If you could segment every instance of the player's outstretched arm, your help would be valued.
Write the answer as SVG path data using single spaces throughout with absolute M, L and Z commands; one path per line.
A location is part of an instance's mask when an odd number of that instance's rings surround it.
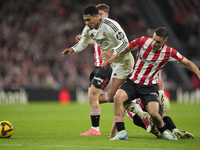
M 82 39 L 82 35 L 77 35 L 75 38 L 76 42 L 78 42 Z M 95 43 L 95 42 L 92 38 L 89 43 L 89 45 L 94 45 Z
M 68 48 L 66 49 L 62 52 L 60 53 L 63 58 L 65 54 L 69 54 L 74 53 L 74 50 L 72 48 Z
M 115 121 L 113 119 L 113 122 L 110 135 L 109 137 L 114 137 L 116 134 L 117 129 L 115 125 Z
M 114 60 L 118 59 L 118 58 L 122 57 L 131 51 L 128 46 L 125 50 L 113 56 L 109 59 L 107 59 L 107 60 L 103 62 L 102 67 L 102 68 L 106 68 L 110 66 Z
M 198 76 L 198 77 L 200 81 L 200 71 L 196 65 L 191 61 L 184 57 L 182 61 L 180 62 L 186 66 L 193 72 Z
M 77 35 L 75 38 L 76 42 L 79 42 L 82 38 L 82 36 L 81 35 Z

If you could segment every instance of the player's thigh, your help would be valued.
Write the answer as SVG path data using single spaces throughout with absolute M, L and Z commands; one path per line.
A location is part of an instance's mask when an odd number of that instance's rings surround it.
M 91 85 L 88 89 L 88 97 L 90 102 L 98 101 L 101 93 L 104 91 L 99 88 L 97 88 L 93 85 Z
M 120 104 L 128 100 L 128 96 L 126 92 L 122 89 L 118 89 L 114 97 L 115 104 L 116 103 L 120 103 Z
M 120 86 L 124 83 L 125 79 L 121 79 L 115 78 L 112 77 L 111 81 L 110 82 L 108 92 L 110 99 L 113 99 L 116 92 Z
M 151 116 L 154 115 L 158 114 L 159 112 L 159 103 L 155 101 L 153 101 L 149 102 L 146 106 L 146 108 L 148 112 Z

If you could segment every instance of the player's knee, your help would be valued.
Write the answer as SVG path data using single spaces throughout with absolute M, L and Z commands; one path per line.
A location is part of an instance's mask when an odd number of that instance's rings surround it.
M 88 94 L 88 98 L 90 103 L 94 102 L 96 100 L 97 94 L 96 92 L 89 92 Z
M 123 104 L 123 99 L 120 95 L 116 95 L 115 94 L 114 99 L 115 104 Z
M 159 113 L 154 111 L 154 112 L 149 113 L 149 115 L 153 118 L 158 118 L 160 116 Z
M 108 93 L 108 97 L 110 102 L 114 102 L 114 94 L 110 93 Z

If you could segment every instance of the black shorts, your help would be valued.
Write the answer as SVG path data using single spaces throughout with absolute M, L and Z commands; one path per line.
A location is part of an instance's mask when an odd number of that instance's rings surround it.
M 90 83 L 89 87 L 91 87 L 91 85 L 94 85 L 96 88 L 104 90 L 103 89 L 106 87 L 110 80 L 112 72 L 112 68 L 110 67 L 106 68 L 106 69 L 99 67 L 95 67 L 95 68 L 92 72 L 90 76 Z
M 128 96 L 128 100 L 131 101 L 134 99 L 139 98 L 140 98 L 144 106 L 146 106 L 149 102 L 154 101 L 158 102 L 159 104 L 159 99 L 158 86 L 157 84 L 149 85 L 150 86 L 146 85 L 142 85 L 134 83 L 132 80 L 128 79 L 127 79 L 125 83 L 119 88 L 122 89 L 126 92 Z
M 159 107 L 159 113 L 162 118 L 162 110 L 160 106 Z M 146 108 L 145 106 L 142 110 L 146 112 L 147 112 Z M 136 115 L 137 115 L 137 114 L 136 113 Z

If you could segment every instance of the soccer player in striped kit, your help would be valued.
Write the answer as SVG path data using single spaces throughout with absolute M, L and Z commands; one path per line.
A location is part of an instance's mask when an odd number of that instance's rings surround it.
M 116 54 L 123 50 L 127 47 L 129 42 L 123 30 L 119 24 L 115 21 L 111 19 L 107 18 L 100 18 L 98 9 L 94 6 L 90 5 L 84 9 L 83 14 L 83 18 L 86 25 L 82 33 L 82 37 L 80 41 L 72 47 L 66 49 L 61 53 L 62 57 L 66 54 L 76 53 L 80 52 L 86 48 L 92 38 L 97 45 L 98 44 L 102 51 L 109 51 L 111 55 Z M 99 68 L 94 72 L 95 76 L 91 77 L 91 85 L 89 88 L 88 95 L 90 103 L 91 109 L 91 113 L 92 129 L 80 135 L 101 135 L 99 128 L 100 110 L 99 100 L 101 103 L 101 97 L 105 101 L 113 101 L 115 93 L 119 87 L 125 81 L 127 77 L 130 73 L 133 67 L 134 63 L 134 59 L 131 53 L 128 53 L 122 57 L 114 62 L 111 67 L 112 67 L 112 76 L 109 87 L 108 94 L 102 94 L 103 89 L 109 81 L 110 68 L 104 69 Z M 144 120 L 148 118 L 148 113 L 142 111 L 139 116 Z M 104 54 L 103 61 L 107 58 Z M 134 110 L 137 110 L 137 105 L 136 107 Z
M 118 131 L 118 134 L 110 140 L 119 140 L 128 139 L 128 135 L 125 130 L 124 123 L 124 112 L 123 103 L 126 101 L 130 101 L 136 98 L 140 98 L 142 102 L 146 108 L 149 114 L 152 118 L 153 123 L 156 125 L 159 131 L 164 138 L 171 140 L 177 140 L 177 137 L 165 130 L 164 123 L 160 114 L 159 113 L 159 99 L 158 90 L 157 79 L 162 67 L 169 61 L 180 62 L 186 66 L 200 78 L 200 72 L 197 66 L 192 62 L 182 55 L 176 50 L 166 44 L 169 33 L 167 29 L 163 27 L 160 27 L 156 29 L 152 38 L 144 37 L 139 38 L 129 43 L 129 47 L 122 52 L 118 53 L 119 54 L 113 56 L 102 64 L 102 67 L 106 68 L 106 67 L 111 65 L 114 60 L 118 59 L 128 53 L 132 50 L 138 49 L 137 57 L 135 63 L 133 70 L 130 77 L 126 81 L 118 90 L 114 98 L 114 103 L 115 124 Z
M 175 124 L 171 118 L 172 117 L 166 116 L 165 111 L 165 105 L 164 101 L 165 97 L 164 88 L 164 84 L 161 77 L 159 77 L 158 80 L 159 98 L 160 106 L 159 110 L 159 114 L 161 115 L 163 120 L 165 124 L 166 129 L 167 129 L 172 132 L 172 133 L 178 137 L 178 139 L 193 139 L 195 138 L 194 135 L 186 131 L 178 130 Z M 140 117 L 138 117 L 138 115 L 126 109 L 126 107 L 128 106 L 124 105 L 125 108 L 124 109 L 129 119 L 136 125 L 140 127 L 141 127 L 146 130 L 146 126 L 143 123 Z M 132 102 L 137 104 L 143 111 L 147 111 L 143 104 L 142 103 L 140 98 L 135 98 L 137 99 L 132 100 Z M 154 124 L 151 130 L 151 133 L 155 135 L 158 138 L 163 138 L 163 137 L 158 130 Z M 114 121 L 112 127 L 110 135 L 110 137 L 114 137 L 116 134 L 116 127 Z

